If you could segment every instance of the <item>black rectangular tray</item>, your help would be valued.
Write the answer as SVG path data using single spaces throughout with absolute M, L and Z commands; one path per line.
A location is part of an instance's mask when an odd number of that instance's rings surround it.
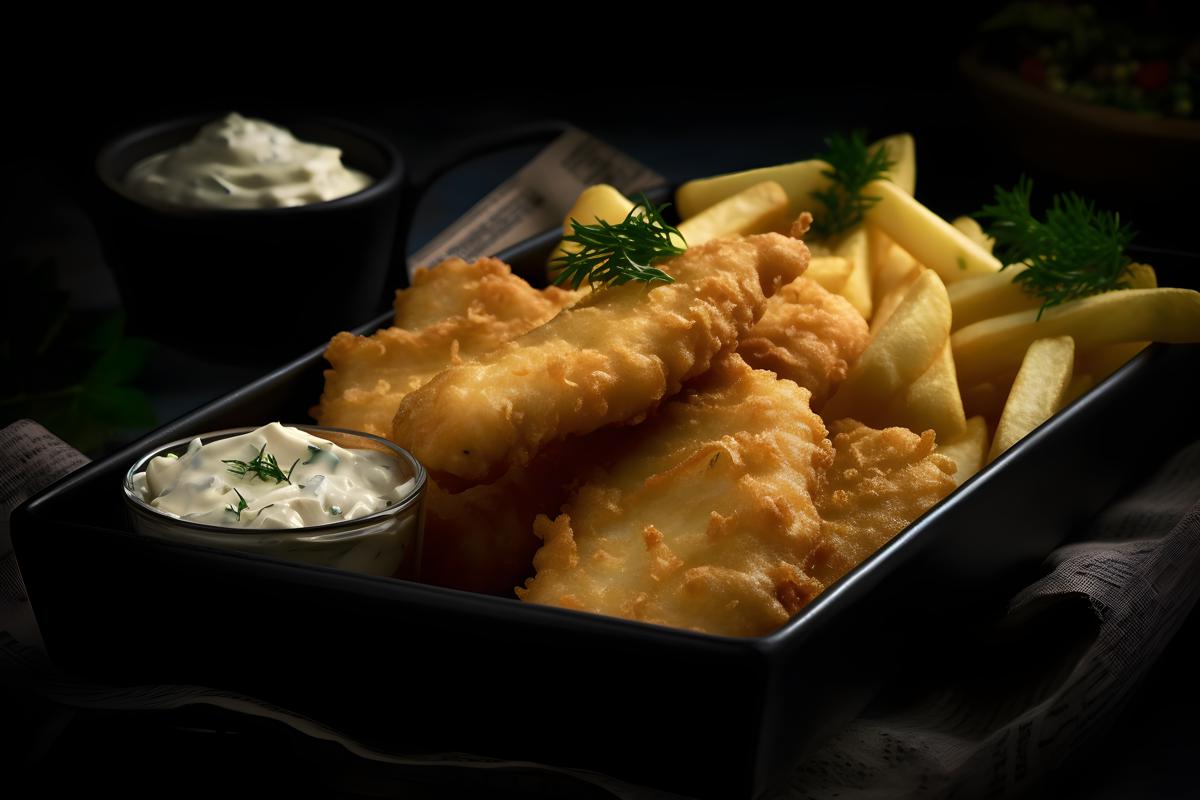
M 1051 549 L 1175 449 L 1200 435 L 1200 420 L 1188 384 L 1200 366 L 1200 346 L 1154 345 L 1025 439 L 903 532 L 770 637 L 742 639 L 705 635 L 480 595 L 139 537 L 132 532 L 121 499 L 121 478 L 134 458 L 166 441 L 207 431 L 268 421 L 301 422 L 322 389 L 322 347 L 61 481 L 13 512 L 12 531 L 19 562 L 49 653 L 60 669 L 113 684 L 192 683 L 240 691 L 314 717 L 377 747 L 429 752 L 457 751 L 597 770 L 632 781 L 701 797 L 750 798 L 786 776 L 794 762 L 849 719 L 893 668 L 921 654 L 956 645 Z M 558 235 L 553 231 L 499 255 L 535 278 Z M 1159 254 L 1147 256 L 1176 286 L 1187 282 L 1191 258 Z M 365 334 L 390 323 L 390 312 L 359 328 Z

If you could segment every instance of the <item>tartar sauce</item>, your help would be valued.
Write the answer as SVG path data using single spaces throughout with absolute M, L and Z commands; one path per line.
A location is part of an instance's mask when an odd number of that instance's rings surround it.
M 339 198 L 364 189 L 374 181 L 367 174 L 344 167 L 339 148 L 299 141 L 287 130 L 260 119 L 251 119 L 232 113 L 203 127 L 192 141 L 137 162 L 125 178 L 130 191 L 145 199 L 183 206 L 246 209 L 298 206 Z
M 245 528 L 298 528 L 357 518 L 373 513 L 408 497 L 416 486 L 412 477 L 397 483 L 399 464 L 383 452 L 344 449 L 327 440 L 274 422 L 248 433 L 205 444 L 194 438 L 183 455 L 152 458 L 145 471 L 133 477 L 133 488 L 145 502 L 163 513 L 198 523 Z

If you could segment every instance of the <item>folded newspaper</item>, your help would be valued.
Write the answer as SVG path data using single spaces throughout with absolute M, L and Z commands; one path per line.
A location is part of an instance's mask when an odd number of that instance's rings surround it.
M 542 232 L 562 225 L 563 218 L 585 187 L 601 183 L 612 185 L 628 196 L 664 183 L 662 176 L 605 143 L 577 129 L 571 128 L 555 140 L 519 171 L 488 194 L 458 220 L 408 258 L 410 269 L 434 264 L 453 256 L 469 260 L 493 254 Z
M 1044 641 L 1009 637 L 1004 655 L 984 648 L 966 655 L 958 674 L 979 674 L 1003 657 L 1038 664 L 1043 674 L 1019 680 L 1000 669 L 988 685 L 946 679 L 918 696 L 884 697 L 797 767 L 789 783 L 770 793 L 771 798 L 998 797 L 1025 794 L 1087 740 L 1105 729 L 1194 607 L 1200 588 L 1200 444 L 1185 447 L 1140 489 L 1110 506 L 1080 539 L 1055 551 L 1046 561 L 1046 575 L 1013 597 L 1005 623 L 1014 631 L 1036 630 L 1038 618 L 1053 617 L 1055 638 L 1079 643 L 1047 662 Z M 376 766 L 390 765 L 399 784 L 420 773 L 485 793 L 489 774 L 505 773 L 507 789 L 520 785 L 532 794 L 552 783 L 555 793 L 572 794 L 570 783 L 618 798 L 667 798 L 675 796 L 590 772 L 455 753 L 435 755 L 381 752 L 314 720 L 247 696 L 209 687 L 168 685 L 113 687 L 72 681 L 57 673 L 44 652 L 7 532 L 10 511 L 51 482 L 87 463 L 87 459 L 32 421 L 20 421 L 0 431 L 0 683 L 28 688 L 66 709 L 149 711 L 201 706 L 278 721 L 316 741 L 330 743 Z M 602 180 L 631 193 L 661 181 L 659 176 L 582 132 L 572 130 L 470 211 L 471 223 L 457 223 L 415 255 L 410 263 L 425 264 L 451 254 L 472 259 L 558 223 L 580 188 Z

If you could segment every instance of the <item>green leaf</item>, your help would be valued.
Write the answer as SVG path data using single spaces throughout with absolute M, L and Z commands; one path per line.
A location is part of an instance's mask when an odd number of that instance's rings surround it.
M 1131 260 L 1126 253 L 1136 234 L 1129 225 L 1121 222 L 1117 214 L 1096 209 L 1092 203 L 1073 193 L 1056 195 L 1042 220 L 1031 212 L 1032 181 L 1023 175 L 1012 190 L 995 187 L 994 202 L 974 215 L 984 221 L 984 229 L 995 241 L 995 253 L 1003 264 L 1026 263 L 1027 268 L 1013 278 L 1026 292 L 1043 300 L 1039 315 L 1048 308 L 1079 298 L 1126 287 Z
M 551 268 L 561 268 L 553 282 L 556 286 L 568 282 L 577 290 L 586 279 L 594 288 L 600 285 L 622 285 L 631 281 L 672 283 L 675 279 L 653 265 L 684 252 L 687 243 L 682 247 L 675 244 L 675 237 L 683 241 L 680 231 L 666 223 L 661 214 L 667 205 L 656 207 L 642 193 L 637 204 L 621 223 L 613 224 L 599 219 L 594 225 L 586 225 L 572 218 L 570 222 L 573 232 L 563 237 L 563 243 L 579 244 L 579 249 L 551 261 Z
M 871 181 L 886 177 L 895 162 L 891 160 L 885 146 L 880 146 L 873 151 L 868 148 L 864 131 L 854 131 L 847 137 L 836 133 L 825 140 L 826 151 L 816 157 L 827 162 L 832 167 L 821 174 L 831 180 L 828 188 L 813 192 L 811 196 L 824 206 L 824 212 L 817 215 L 813 224 L 814 232 L 827 239 L 838 236 L 862 222 L 864 213 L 878 202 L 880 198 L 862 194 Z
M 82 395 L 82 403 L 85 416 L 94 423 L 111 427 L 136 427 L 151 426 L 156 422 L 152 406 L 144 393 L 135 388 L 123 386 L 99 386 L 86 388 Z
M 0 294 L 0 313 L 4 318 L 0 350 L 9 378 L 0 391 L 0 426 L 20 417 L 31 417 L 80 450 L 91 453 L 101 448 L 117 429 L 151 427 L 156 420 L 146 395 L 130 386 L 147 361 L 151 343 L 124 337 L 124 317 L 120 313 L 104 315 L 97 321 L 97 313 L 70 309 L 68 293 L 57 289 L 58 277 L 53 261 L 36 262 L 19 258 L 6 260 L 0 267 L 7 281 L 6 291 Z
M 121 385 L 130 382 L 140 373 L 146 362 L 151 349 L 151 343 L 141 339 L 118 339 L 110 344 L 101 354 L 99 358 L 88 371 L 84 379 L 84 384 L 89 387 Z
M 124 327 L 124 313 L 115 313 L 106 316 L 89 332 L 86 342 L 88 349 L 96 351 L 104 352 L 116 346 L 123 337 Z

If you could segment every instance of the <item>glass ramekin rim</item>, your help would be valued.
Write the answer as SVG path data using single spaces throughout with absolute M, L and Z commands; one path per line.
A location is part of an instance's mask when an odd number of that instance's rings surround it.
M 301 538 L 307 536 L 353 530 L 406 510 L 419 502 L 424 495 L 429 476 L 424 467 L 410 452 L 391 441 L 377 435 L 350 429 L 301 423 L 295 424 L 279 422 L 283 426 L 313 432 L 330 432 L 362 437 L 386 446 L 392 454 L 410 465 L 413 470 L 414 487 L 403 499 L 370 514 L 347 520 L 339 520 L 318 525 L 290 528 L 253 529 L 217 525 L 187 520 L 167 513 L 150 505 L 133 491 L 133 477 L 154 458 L 173 448 L 183 446 L 198 438 L 206 442 L 213 441 L 213 437 L 226 438 L 254 431 L 264 426 L 245 426 L 206 432 L 180 438 L 160 445 L 136 459 L 126 472 L 122 482 L 126 502 L 137 513 L 147 514 L 164 522 L 189 530 L 228 535 L 244 539 L 266 537 Z

